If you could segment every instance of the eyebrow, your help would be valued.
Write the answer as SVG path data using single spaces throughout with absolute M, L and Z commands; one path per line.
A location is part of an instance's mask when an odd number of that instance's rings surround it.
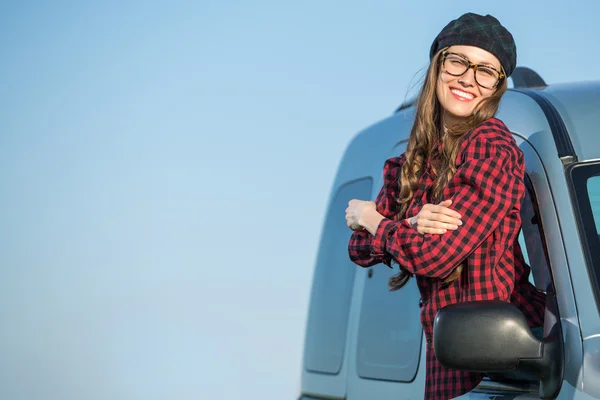
M 495 69 L 499 69 L 491 63 L 487 62 L 481 62 L 479 63 L 474 63 L 476 64 L 489 66 L 494 68 Z M 465 54 L 458 52 L 453 52 L 456 54 L 460 55 L 465 58 L 471 61 L 469 57 L 468 58 Z

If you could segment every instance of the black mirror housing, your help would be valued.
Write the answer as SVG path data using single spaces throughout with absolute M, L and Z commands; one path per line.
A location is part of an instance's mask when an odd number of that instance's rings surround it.
M 447 306 L 439 310 L 434 322 L 434 333 L 433 338 L 435 355 L 440 363 L 448 368 L 484 373 L 522 371 L 533 375 L 540 379 L 540 397 L 545 398 L 551 397 L 560 388 L 562 380 L 562 335 L 559 324 L 554 325 L 547 337 L 541 341 L 532 334 L 525 318 L 518 308 L 509 303 L 497 300 L 458 303 Z
M 476 301 L 456 304 L 446 307 L 438 312 L 434 322 L 434 348 L 437 359 L 444 365 L 451 368 L 480 372 L 506 372 L 517 369 L 519 362 L 523 359 L 542 359 L 543 349 L 543 343 L 533 336 L 523 315 L 518 309 L 509 303 L 498 301 Z

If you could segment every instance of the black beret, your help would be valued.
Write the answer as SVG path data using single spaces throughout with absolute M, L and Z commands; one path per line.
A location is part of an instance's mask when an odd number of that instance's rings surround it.
M 516 66 L 516 46 L 512 35 L 497 19 L 490 15 L 484 16 L 472 13 L 466 13 L 457 19 L 452 21 L 442 29 L 433 42 L 430 51 L 430 60 L 440 49 L 454 45 L 466 45 L 478 47 L 488 51 L 498 58 L 507 76 L 510 76 Z

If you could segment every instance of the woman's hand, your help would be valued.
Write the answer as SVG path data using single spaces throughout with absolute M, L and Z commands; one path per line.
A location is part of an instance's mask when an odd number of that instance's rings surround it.
M 408 219 L 409 224 L 421 234 L 429 233 L 430 234 L 441 234 L 445 233 L 449 230 L 456 230 L 462 223 L 460 214 L 448 208 L 452 204 L 452 200 L 445 200 L 437 205 L 431 204 L 425 204 L 416 216 Z
M 361 230 L 364 228 L 360 225 L 359 221 L 365 209 L 370 208 L 374 210 L 376 209 L 375 203 L 371 201 L 366 201 L 358 200 L 354 199 L 349 201 L 348 206 L 346 210 L 346 218 L 347 226 L 354 231 Z

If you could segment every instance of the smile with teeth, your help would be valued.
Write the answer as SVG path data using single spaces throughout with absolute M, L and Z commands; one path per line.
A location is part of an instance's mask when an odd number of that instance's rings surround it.
M 455 97 L 459 98 L 459 100 L 470 100 L 474 99 L 475 96 L 469 93 L 461 91 L 457 89 L 453 88 L 450 88 L 451 92 L 455 95 Z

